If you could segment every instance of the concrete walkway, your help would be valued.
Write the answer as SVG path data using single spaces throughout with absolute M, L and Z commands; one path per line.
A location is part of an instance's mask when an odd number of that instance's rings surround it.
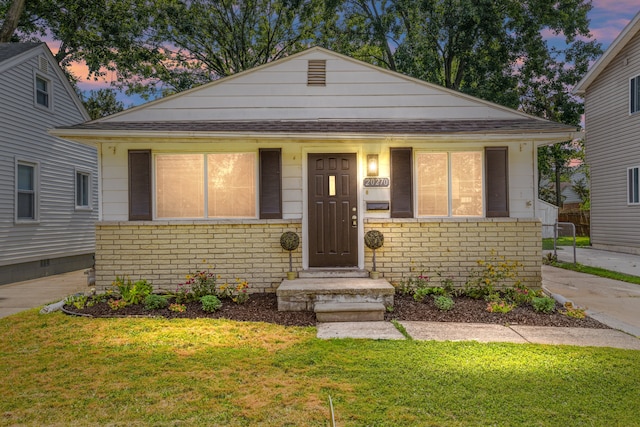
M 584 346 L 603 347 L 610 347 L 635 350 L 640 350 L 640 339 L 619 330 L 603 329 L 544 327 L 514 325 L 506 326 L 494 324 L 457 323 L 449 322 L 425 322 L 401 321 L 399 323 L 410 337 L 415 340 L 456 341 L 475 341 L 484 343 L 497 342 Z M 317 337 L 321 339 L 343 338 L 399 340 L 406 339 L 404 335 L 389 322 L 340 322 L 336 323 L 318 323 L 317 328 Z
M 75 293 L 88 291 L 87 281 L 87 277 L 84 273 L 85 270 L 81 270 L 72 272 L 4 285 L 0 285 L 0 317 L 4 317 L 32 308 L 59 301 Z

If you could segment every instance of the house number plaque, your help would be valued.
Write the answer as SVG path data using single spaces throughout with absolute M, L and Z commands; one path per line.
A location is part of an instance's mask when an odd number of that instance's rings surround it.
M 377 178 L 364 178 L 364 187 L 371 188 L 380 188 L 389 187 L 390 185 L 390 179 L 388 178 L 379 178 L 375 177 Z

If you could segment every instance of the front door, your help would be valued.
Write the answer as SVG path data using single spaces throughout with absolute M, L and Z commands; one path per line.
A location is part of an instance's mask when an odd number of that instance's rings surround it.
M 358 260 L 358 236 L 357 187 L 357 158 L 356 153 L 350 154 L 308 154 L 308 191 L 309 199 L 308 203 L 309 219 L 308 225 L 309 231 L 309 267 L 346 267 L 357 266 Z

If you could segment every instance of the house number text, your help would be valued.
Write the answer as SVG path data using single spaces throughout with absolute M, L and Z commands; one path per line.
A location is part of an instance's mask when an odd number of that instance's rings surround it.
M 389 187 L 390 183 L 390 179 L 388 178 L 364 178 L 364 187 Z

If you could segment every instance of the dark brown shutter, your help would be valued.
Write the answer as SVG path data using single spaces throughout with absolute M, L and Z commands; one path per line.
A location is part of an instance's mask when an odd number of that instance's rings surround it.
M 282 194 L 281 165 L 281 149 L 260 149 L 260 193 L 259 197 L 260 203 L 260 219 L 282 219 Z
M 390 177 L 391 209 L 390 213 L 392 218 L 413 218 L 413 196 L 412 185 L 413 181 L 412 170 L 412 148 L 390 148 L 390 155 L 391 162 Z
M 509 217 L 508 186 L 508 147 L 487 147 L 485 150 L 486 172 L 486 198 L 487 202 L 486 217 Z
M 130 150 L 128 153 L 129 157 L 128 161 L 129 201 L 129 220 L 152 220 L 151 178 L 151 150 Z

